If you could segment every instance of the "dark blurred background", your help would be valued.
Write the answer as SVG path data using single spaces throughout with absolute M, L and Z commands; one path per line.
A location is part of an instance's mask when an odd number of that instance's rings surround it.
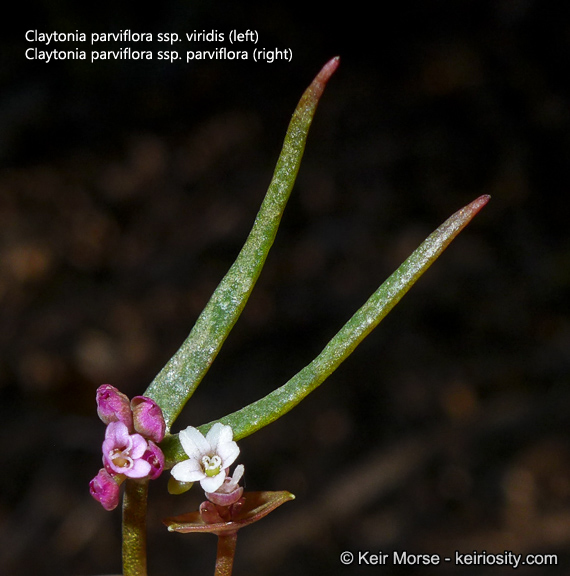
M 338 559 L 343 549 L 452 555 L 454 550 L 558 555 L 558 566 L 517 569 L 518 574 L 567 574 L 570 563 L 569 316 L 570 244 L 568 210 L 570 8 L 565 2 L 526 0 L 469 1 L 419 0 L 382 5 L 360 2 L 323 7 L 318 14 L 306 3 L 166 1 L 149 8 L 126 3 L 113 7 L 46 1 L 28 5 L 26 17 L 10 21 L 11 35 L 4 36 L 0 72 L 0 436 L 3 449 L 0 512 L 0 573 L 8 575 L 90 575 L 120 572 L 120 511 L 106 512 L 88 495 L 88 481 L 99 471 L 104 427 L 95 414 L 95 389 L 109 382 L 130 396 L 140 394 L 179 346 L 244 241 L 269 182 L 291 113 L 306 86 L 329 57 L 341 55 L 341 66 L 328 85 L 313 124 L 302 168 L 274 247 L 250 302 L 208 375 L 175 426 L 198 425 L 235 410 L 281 385 L 311 360 L 358 307 L 431 231 L 458 209 L 484 192 L 493 195 L 490 203 L 370 337 L 324 385 L 287 416 L 240 443 L 248 490 L 291 490 L 298 498 L 240 536 L 234 573 L 254 575 L 365 574 L 508 574 L 513 568 L 440 566 L 435 568 L 344 567 Z M 120 60 L 104 63 L 27 61 L 24 31 L 124 31 L 258 30 L 260 46 L 292 49 L 293 62 L 257 63 L 216 60 L 181 64 Z M 177 498 L 166 493 L 167 474 L 151 485 L 149 517 L 149 574 L 205 574 L 212 573 L 216 540 L 208 535 L 169 535 L 159 519 L 194 509 L 200 499 L 199 489 Z

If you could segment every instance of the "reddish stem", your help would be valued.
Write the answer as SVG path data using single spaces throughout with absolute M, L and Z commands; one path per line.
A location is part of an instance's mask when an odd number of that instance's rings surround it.
M 237 529 L 236 531 L 222 532 L 218 534 L 217 558 L 216 559 L 215 572 L 214 576 L 231 576 L 237 541 Z

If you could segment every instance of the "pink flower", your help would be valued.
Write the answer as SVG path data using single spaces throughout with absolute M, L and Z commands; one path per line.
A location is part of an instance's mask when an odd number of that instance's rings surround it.
M 90 483 L 91 494 L 109 511 L 118 505 L 119 487 L 126 477 L 155 479 L 162 473 L 165 463 L 164 455 L 157 443 L 163 440 L 166 427 L 161 408 L 152 399 L 142 396 L 136 396 L 130 403 L 128 397 L 109 384 L 98 387 L 96 399 L 98 415 L 107 426 L 103 447 L 103 462 L 105 467 Z
M 104 508 L 109 511 L 117 507 L 119 500 L 119 494 L 120 492 L 119 485 L 111 475 L 103 468 L 102 468 L 96 477 L 92 479 L 89 485 L 90 489 L 90 492 L 94 499 L 101 503 Z
M 142 478 L 148 476 L 152 468 L 151 464 L 143 457 L 149 448 L 147 441 L 139 434 L 130 434 L 126 425 L 122 422 L 111 422 L 107 427 L 105 437 L 103 444 L 103 460 L 106 470 L 113 475 L 121 474 L 131 478 Z

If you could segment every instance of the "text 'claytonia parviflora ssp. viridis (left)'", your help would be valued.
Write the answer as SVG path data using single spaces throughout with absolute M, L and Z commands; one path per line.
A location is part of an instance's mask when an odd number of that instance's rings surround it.
M 119 503 L 119 487 L 126 478 L 140 479 L 144 478 L 155 479 L 163 472 L 165 460 L 162 451 L 157 445 L 165 436 L 165 422 L 160 408 L 152 399 L 142 396 L 138 396 L 130 400 L 113 386 L 106 384 L 98 387 L 96 400 L 98 415 L 107 426 L 102 447 L 104 466 L 90 483 L 90 493 L 107 510 L 113 510 Z

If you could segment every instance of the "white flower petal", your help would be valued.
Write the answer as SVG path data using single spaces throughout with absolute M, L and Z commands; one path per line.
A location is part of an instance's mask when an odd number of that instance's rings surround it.
M 215 423 L 212 427 L 208 432 L 206 436 L 206 439 L 215 453 L 217 453 L 217 447 L 222 443 L 231 442 L 233 437 L 233 432 L 230 426 L 224 425 L 220 423 Z
M 235 461 L 239 454 L 240 450 L 236 442 L 230 442 L 218 445 L 217 453 L 221 458 L 223 463 L 223 467 L 226 468 L 231 465 Z
M 207 477 L 200 480 L 201 487 L 203 488 L 205 492 L 214 492 L 220 488 L 224 482 L 226 475 L 224 469 L 220 473 L 213 477 Z
M 244 472 L 244 466 L 245 465 L 241 464 L 237 466 L 236 467 L 232 476 L 232 483 L 237 485 L 243 476 Z
M 235 467 L 235 469 L 232 477 L 226 477 L 224 484 L 216 492 L 219 493 L 228 494 L 238 489 L 240 480 L 244 473 L 244 466 L 241 464 Z
M 189 457 L 189 458 L 200 459 L 204 455 L 209 453 L 211 449 L 209 443 L 203 435 L 195 428 L 189 425 L 187 428 L 179 433 L 179 439 L 184 450 Z
M 193 482 L 201 480 L 206 477 L 198 461 L 190 459 L 179 463 L 174 466 L 171 471 L 172 476 L 177 480 L 181 482 Z

